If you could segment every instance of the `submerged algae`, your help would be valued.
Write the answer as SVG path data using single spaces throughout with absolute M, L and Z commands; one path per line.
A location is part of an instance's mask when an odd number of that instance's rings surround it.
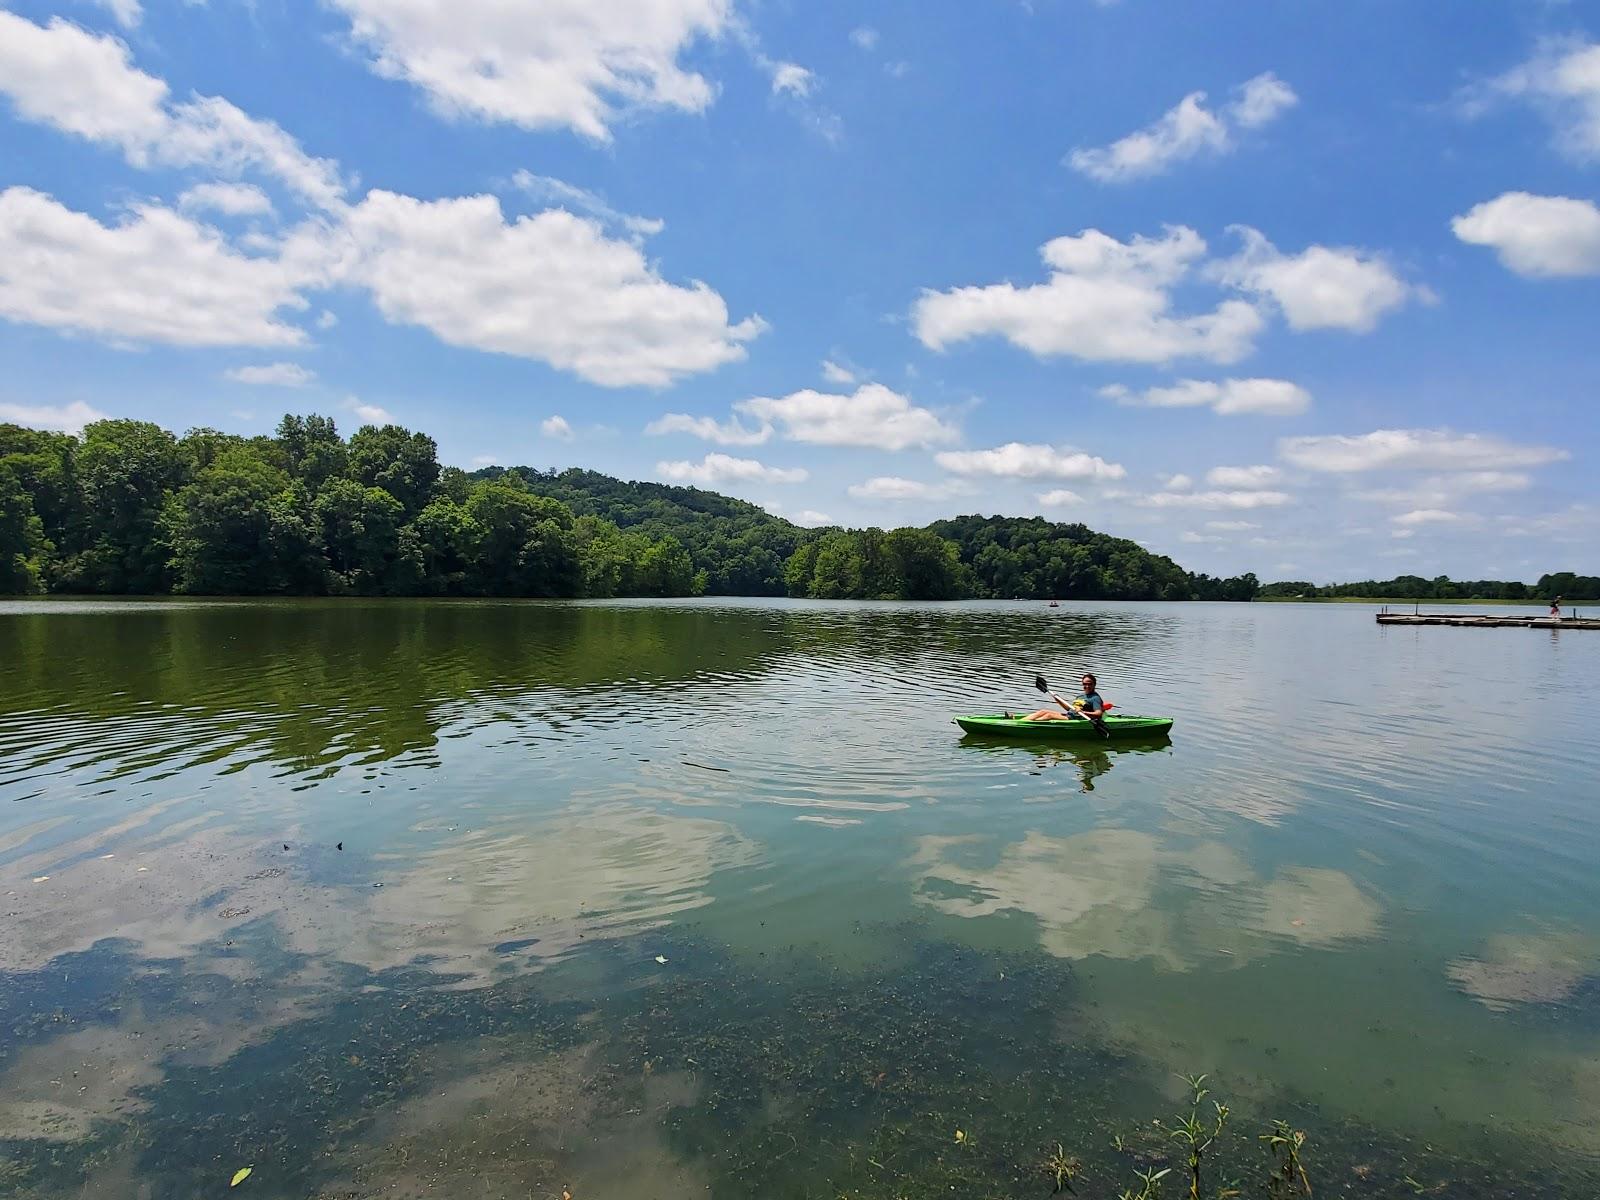
M 420 966 L 383 972 L 331 963 L 336 997 L 241 1039 L 226 1057 L 171 1050 L 129 1086 L 133 1102 L 101 1114 L 71 1138 L 48 1140 L 0 1130 L 0 1174 L 9 1195 L 44 1200 L 83 1195 L 181 1197 L 218 1192 L 242 1162 L 255 1166 L 249 1184 L 260 1196 L 407 1196 L 473 1194 L 597 1197 L 710 1195 L 714 1200 L 1045 1196 L 1069 1160 L 1076 1195 L 1111 1199 L 1137 1179 L 1174 1166 L 1168 1185 L 1184 1174 L 1180 1145 L 1150 1117 L 1175 1109 L 1167 1080 L 1132 1047 L 1108 1046 L 1081 1015 L 1072 965 L 1041 951 L 990 953 L 927 938 L 923 925 L 885 929 L 902 953 L 867 970 L 847 970 L 803 947 L 750 960 L 681 930 L 606 942 L 545 971 L 477 987 Z M 1301 1155 L 1321 1194 L 1478 1198 L 1594 1194 L 1594 1170 L 1485 1133 L 1475 1151 L 1447 1153 L 1356 1122 L 1331 1120 L 1287 1094 L 1239 1096 L 1233 1121 L 1206 1153 L 1202 1194 L 1265 1195 L 1274 1164 L 1257 1138 L 1279 1117 L 1311 1135 Z M 106 948 L 99 1001 L 53 1019 L 12 1019 L 11 1032 L 33 1050 L 128 1024 L 159 1021 L 194 1007 L 194 996 L 152 983 Z M 218 983 L 208 1001 L 260 1016 L 274 986 L 291 986 L 298 963 L 278 963 L 276 976 Z

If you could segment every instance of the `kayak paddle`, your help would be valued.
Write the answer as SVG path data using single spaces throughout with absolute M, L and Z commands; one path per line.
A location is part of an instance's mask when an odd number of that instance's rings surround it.
M 1041 675 L 1036 675 L 1035 685 L 1038 690 L 1050 696 L 1068 713 L 1070 719 L 1082 719 L 1091 721 L 1101 738 L 1109 738 L 1110 733 L 1100 718 L 1076 711 L 1051 690 L 1046 680 Z

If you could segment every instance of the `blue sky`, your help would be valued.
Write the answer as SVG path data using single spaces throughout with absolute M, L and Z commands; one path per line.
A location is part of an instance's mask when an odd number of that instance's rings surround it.
M 809 523 L 909 525 L 960 512 L 1041 514 L 1132 537 L 1196 570 L 1327 579 L 1415 573 L 1498 578 L 1598 568 L 1600 506 L 1593 500 L 1600 354 L 1600 12 L 1581 4 L 1209 3 L 929 0 L 820 6 L 764 0 L 0 0 L 0 418 L 66 429 L 102 414 L 263 433 L 286 411 L 327 411 L 346 429 L 388 418 L 435 435 L 445 462 L 588 466 L 625 477 L 701 483 Z

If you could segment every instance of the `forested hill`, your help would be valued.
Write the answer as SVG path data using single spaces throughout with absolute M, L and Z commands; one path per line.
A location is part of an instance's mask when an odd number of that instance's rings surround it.
M 672 537 L 687 548 L 698 569 L 705 571 L 710 594 L 807 596 L 814 598 L 871 598 L 880 596 L 1123 599 L 1251 599 L 1257 584 L 1253 575 L 1224 581 L 1189 573 L 1169 558 L 1151 554 L 1136 543 L 1095 532 L 1082 524 L 1059 524 L 1036 518 L 966 516 L 937 522 L 923 530 L 812 530 L 799 527 L 750 503 L 697 488 L 621 480 L 582 468 L 547 472 L 523 467 L 483 469 L 474 478 L 519 477 L 537 494 L 560 500 L 578 514 L 594 516 L 654 537 Z
M 1252 574 L 1224 581 L 1193 574 L 1130 541 L 1039 518 L 961 517 L 917 529 L 804 529 L 748 503 L 699 489 L 619 480 L 587 470 L 486 469 L 471 474 L 439 464 L 433 438 L 395 425 L 363 426 L 346 440 L 328 417 L 285 416 L 272 436 L 245 437 L 202 428 L 178 436 L 150 422 L 105 419 L 74 436 L 0 424 L 0 593 L 586 596 L 724 594 L 851 598 L 1251 599 L 1259 587 Z
M 1252 600 L 1260 584 L 1252 573 L 1225 579 L 1189 573 L 1168 557 L 1152 554 L 1133 541 L 1099 533 L 1080 523 L 1057 523 L 1038 518 L 964 516 L 932 523 L 929 532 L 957 544 L 977 594 L 993 597 L 1191 600 Z
M 562 502 L 578 516 L 596 517 L 651 538 L 673 538 L 687 550 L 697 569 L 705 571 L 705 591 L 720 595 L 785 595 L 784 565 L 809 532 L 748 502 L 698 488 L 622 480 L 582 468 L 546 472 L 527 467 L 510 468 L 490 467 L 473 473 L 473 479 L 502 479 L 509 475 L 521 479 L 532 493 Z

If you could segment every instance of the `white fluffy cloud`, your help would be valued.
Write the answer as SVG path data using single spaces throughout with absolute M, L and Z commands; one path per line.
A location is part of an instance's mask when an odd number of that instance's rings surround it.
M 1077 170 L 1101 182 L 1125 182 L 1162 173 L 1174 164 L 1205 154 L 1222 154 L 1232 147 L 1232 126 L 1255 128 L 1267 124 L 1299 101 L 1290 87 L 1269 72 L 1250 79 L 1237 90 L 1236 99 L 1219 113 L 1205 107 L 1206 93 L 1193 91 L 1149 127 L 1135 132 L 1103 148 L 1074 150 L 1067 161 Z
M 1504 267 L 1528 277 L 1578 276 L 1600 274 L 1600 207 L 1588 200 L 1508 192 L 1453 219 L 1452 228 L 1459 240 L 1493 248 Z
M 1174 491 L 1160 492 L 1136 498 L 1134 502 L 1140 507 L 1157 508 L 1184 508 L 1204 510 L 1245 510 L 1283 506 L 1294 502 L 1290 495 L 1280 490 L 1246 490 Z
M 226 100 L 206 96 L 172 104 L 166 83 L 133 67 L 127 46 L 114 36 L 93 34 L 58 17 L 43 27 L 0 9 L 0 94 L 8 95 L 20 117 L 118 148 L 133 166 L 197 167 L 226 174 L 255 170 L 277 179 L 313 204 L 330 209 L 340 205 L 344 189 L 335 163 L 307 155 L 297 142 L 275 124 L 250 117 Z
M 1069 157 L 1069 162 L 1077 170 L 1101 182 L 1123 182 L 1160 173 L 1176 162 L 1195 157 L 1203 152 L 1221 152 L 1228 146 L 1229 138 L 1225 122 L 1205 107 L 1205 92 L 1195 92 L 1188 95 L 1152 125 L 1129 135 L 1103 148 L 1077 149 Z
M 346 400 L 346 407 L 366 424 L 380 425 L 393 423 L 393 415 L 387 410 L 380 406 L 362 402 L 353 396 Z
M 0 9 L 0 88 L 22 116 L 120 149 L 133 164 L 197 167 L 228 176 L 254 169 L 279 180 L 330 214 L 331 220 L 302 227 L 281 243 L 260 235 L 248 243 L 256 256 L 241 256 L 216 232 L 154 205 L 137 208 L 134 218 L 110 229 L 22 188 L 8 192 L 0 245 L 19 244 L 19 253 L 0 258 L 0 316 L 121 339 L 195 345 L 278 345 L 299 343 L 305 335 L 275 317 L 283 307 L 305 307 L 300 289 L 344 283 L 366 286 L 390 321 L 423 326 L 450 344 L 542 360 L 604 386 L 661 385 L 745 356 L 743 344 L 766 327 L 757 316 L 731 324 L 722 298 L 706 284 L 673 285 L 660 277 L 633 242 L 607 237 L 598 223 L 555 210 L 507 223 L 493 197 L 423 201 L 377 191 L 352 208 L 345 204 L 337 164 L 309 157 L 278 126 L 254 119 L 219 97 L 172 103 L 166 83 L 134 68 L 125 44 L 57 19 L 42 27 Z M 207 182 L 185 192 L 182 207 L 237 215 L 271 211 L 266 194 L 244 185 Z M 659 229 L 659 222 L 614 213 L 590 193 L 527 175 L 518 181 L 621 224 L 637 239 Z M 521 28 L 547 25 L 518 18 Z
M 937 500 L 970 493 L 971 489 L 961 481 L 949 481 L 932 483 L 891 476 L 880 476 L 847 488 L 850 495 L 859 499 L 879 501 L 916 501 Z
M 1358 249 L 1314 245 L 1296 255 L 1281 254 L 1261 232 L 1248 227 L 1234 227 L 1243 239 L 1243 248 L 1235 257 L 1212 264 L 1211 273 L 1227 285 L 1273 299 L 1282 310 L 1290 326 L 1297 330 L 1335 328 L 1365 333 L 1373 329 L 1381 317 L 1420 293 L 1400 278 L 1380 255 Z
M 1249 128 L 1256 128 L 1271 122 L 1288 109 L 1298 104 L 1299 99 L 1290 86 L 1270 72 L 1265 72 L 1247 81 L 1237 89 L 1236 97 L 1229 107 L 1229 112 L 1236 124 Z
M 733 17 L 731 0 L 542 0 L 534 11 L 521 0 L 331 0 L 350 17 L 354 39 L 371 50 L 374 70 L 387 77 L 404 80 L 423 90 L 439 112 L 514 124 L 527 129 L 568 128 L 597 141 L 610 141 L 610 125 L 629 111 L 664 108 L 696 113 L 710 105 L 714 90 L 705 78 L 679 65 L 679 56 L 696 41 L 724 33 Z
M 1037 502 L 1043 507 L 1052 508 L 1074 506 L 1083 502 L 1083 498 L 1080 494 L 1069 489 L 1060 488 L 1050 490 L 1036 495 Z
M 570 424 L 562 415 L 553 415 L 544 419 L 540 425 L 540 432 L 542 436 L 549 439 L 571 441 L 574 436 L 574 432 Z
M 772 65 L 771 76 L 771 89 L 774 94 L 787 94 L 800 98 L 809 97 L 815 82 L 815 77 L 809 69 L 791 62 L 777 62 Z
M 1248 355 L 1263 322 L 1254 305 L 1238 300 L 1224 301 L 1212 312 L 1179 318 L 1170 314 L 1170 291 L 1205 253 L 1205 243 L 1191 228 L 1169 227 L 1160 239 L 1136 237 L 1125 244 L 1095 229 L 1055 239 L 1042 246 L 1041 255 L 1051 272 L 1049 282 L 1019 288 L 1009 282 L 924 293 L 913 309 L 915 332 L 924 345 L 936 350 L 976 337 L 996 334 L 1039 356 L 1071 356 L 1090 361 L 1164 362 L 1183 357 L 1227 363 Z
M 669 412 L 646 427 L 646 434 L 686 433 L 721 445 L 758 445 L 769 441 L 778 425 L 787 440 L 830 446 L 857 446 L 895 451 L 950 443 L 958 437 L 958 430 L 931 411 L 914 405 L 909 398 L 879 384 L 864 384 L 851 395 L 822 393 L 808 388 L 779 398 L 757 397 L 734 404 L 735 411 L 759 423 L 748 427 L 736 416 L 723 423 L 711 417 Z
M 700 462 L 684 461 L 659 461 L 656 466 L 658 474 L 675 481 L 708 486 L 725 483 L 761 483 L 790 484 L 804 482 L 809 476 L 804 468 L 780 468 L 765 465 L 756 460 L 739 458 L 719 453 L 709 453 Z
M 242 256 L 229 247 L 217 232 L 171 210 L 152 205 L 138 207 L 120 223 L 109 227 L 30 188 L 14 187 L 0 193 L 0 316 L 14 321 L 88 333 L 111 339 L 191 346 L 272 346 L 301 344 L 305 332 L 280 320 L 280 310 L 306 307 L 297 289 L 307 281 L 299 269 L 284 260 Z
M 1524 472 L 1513 472 L 1494 470 L 1481 470 L 1436 477 L 1425 481 L 1425 485 L 1447 487 L 1457 493 L 1463 494 L 1488 492 L 1497 493 L 1527 490 L 1532 484 L 1532 477 Z
M 120 25 L 127 29 L 136 28 L 142 20 L 143 12 L 140 0 L 94 0 L 98 5 L 107 10 Z
M 759 316 L 731 324 L 723 298 L 702 282 L 680 287 L 661 278 L 633 242 L 608 238 L 599 224 L 558 209 L 506 223 L 497 198 L 480 196 L 427 201 L 375 190 L 349 213 L 346 229 L 353 258 L 345 276 L 368 287 L 386 319 L 424 327 L 449 344 L 541 360 L 602 386 L 663 386 L 684 375 L 703 372 L 746 356 L 743 344 L 765 329 Z
M 304 387 L 318 378 L 314 372 L 298 364 L 289 362 L 278 362 L 273 364 L 247 366 L 229 369 L 224 372 L 224 378 L 230 381 L 248 385 L 265 386 Z
M 345 191 L 335 162 L 308 156 L 295 140 L 274 123 L 253 118 L 222 98 L 201 97 L 171 107 L 167 131 L 147 151 L 154 161 L 174 167 L 198 167 L 230 175 L 253 169 L 275 178 L 314 205 L 328 209 L 339 208 Z
M 1047 445 L 1012 442 L 996 448 L 984 450 L 942 452 L 936 455 L 937 465 L 957 475 L 1018 479 L 1053 479 L 1099 481 L 1121 479 L 1127 474 L 1124 467 L 1078 450 Z
M 602 197 L 594 192 L 552 177 L 541 176 L 520 168 L 512 177 L 513 185 L 539 202 L 594 216 L 607 224 L 618 226 L 639 237 L 652 236 L 664 230 L 665 224 L 662 220 L 623 213 L 613 207 Z
M 187 189 L 179 197 L 177 206 L 186 211 L 216 211 L 230 216 L 263 215 L 274 212 L 270 198 L 259 188 L 253 185 L 237 183 L 203 183 Z
M 857 380 L 856 374 L 848 368 L 841 365 L 831 360 L 823 360 L 822 365 L 822 373 L 825 381 L 836 385 L 845 386 L 854 384 Z
M 668 413 L 648 425 L 645 430 L 647 435 L 687 434 L 721 445 L 757 445 L 766 443 L 773 435 L 773 426 L 765 423 L 754 429 L 746 427 L 735 418 L 725 422 L 719 422 L 708 416 L 696 416 L 680 413 Z
M 165 83 L 132 67 L 127 46 L 116 37 L 95 35 L 57 16 L 42 27 L 8 11 L 0 10 L 0 91 L 9 96 L 19 117 L 96 141 L 145 150 L 159 138 L 169 122 L 163 107 L 168 91 Z
M 821 445 L 871 447 L 894 451 L 949 443 L 958 437 L 958 430 L 928 409 L 917 407 L 906 397 L 880 384 L 863 384 L 851 395 L 823 393 L 808 388 L 779 398 L 756 397 L 735 404 L 735 410 L 766 423 L 778 423 L 787 439 Z
M 1309 470 L 1328 473 L 1350 473 L 1384 469 L 1492 472 L 1543 465 L 1569 458 L 1568 452 L 1556 448 L 1516 444 L 1492 435 L 1457 434 L 1447 430 L 1378 430 L 1362 435 L 1320 435 L 1280 439 L 1279 455 L 1291 464 Z
M 1272 487 L 1282 482 L 1283 474 L 1281 470 L 1268 464 L 1240 467 L 1216 467 L 1207 472 L 1206 481 L 1217 488 L 1230 489 L 1262 489 Z
M 1394 524 L 1403 528 L 1437 524 L 1457 524 L 1471 519 L 1464 514 L 1438 509 L 1420 509 L 1404 513 L 1390 518 Z
M 1556 131 L 1557 145 L 1571 158 L 1584 163 L 1600 160 L 1600 43 L 1569 39 L 1546 42 L 1531 60 L 1495 81 L 1492 89 L 1506 95 L 1527 98 L 1544 108 Z
M 1305 389 L 1289 381 L 1263 378 L 1247 378 L 1216 381 L 1182 380 L 1171 386 L 1150 388 L 1137 393 L 1121 385 L 1110 385 L 1101 389 L 1100 394 L 1121 404 L 1154 407 L 1190 407 L 1207 406 L 1220 415 L 1252 414 L 1271 415 L 1294 415 L 1307 411 L 1311 405 L 1311 396 Z
M 1465 497 L 1485 493 L 1505 493 L 1526 490 L 1532 486 L 1532 477 L 1525 472 L 1484 470 L 1480 471 L 1463 471 L 1427 477 L 1412 486 L 1363 489 L 1348 493 L 1353 499 L 1412 508 L 1442 508 L 1456 504 Z
M 0 402 L 0 422 L 41 429 L 72 433 L 79 433 L 85 425 L 92 422 L 107 419 L 107 415 L 80 400 L 63 405 L 24 405 Z
M 160 205 L 141 205 L 119 224 L 110 227 L 27 188 L 0 193 L 0 317 L 124 340 L 189 345 L 293 345 L 305 341 L 305 332 L 281 320 L 280 310 L 306 308 L 304 290 L 342 285 L 364 286 L 392 322 L 423 326 L 450 344 L 545 361 L 600 385 L 659 385 L 745 357 L 744 343 L 766 328 L 758 316 L 731 324 L 723 298 L 703 282 L 677 286 L 660 277 L 633 241 L 608 237 L 599 223 L 556 209 L 507 223 L 495 198 L 484 196 L 425 201 L 381 191 L 298 227 L 282 240 L 256 234 L 244 241 L 255 253 L 242 255 L 214 229 Z M 232 184 L 193 188 L 183 197 L 190 208 L 258 209 L 266 198 L 257 190 Z M 73 26 L 69 48 L 86 38 L 97 53 L 105 47 Z

